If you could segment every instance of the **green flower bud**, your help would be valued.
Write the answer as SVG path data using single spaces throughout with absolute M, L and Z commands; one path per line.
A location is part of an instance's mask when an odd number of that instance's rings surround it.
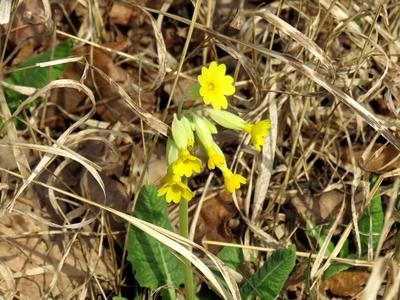
M 216 134 L 218 131 L 215 125 L 207 119 L 205 118 L 203 118 L 204 121 L 208 127 L 211 133 L 212 134 Z
M 179 155 L 179 150 L 176 144 L 173 139 L 169 138 L 168 138 L 166 146 L 166 153 L 167 165 L 170 166 L 178 159 Z
M 192 147 L 194 144 L 194 136 L 192 128 L 192 125 L 188 118 L 187 119 L 184 115 L 181 119 L 185 128 L 187 138 L 187 142 L 188 146 Z
M 244 120 L 235 114 L 222 110 L 208 109 L 206 110 L 210 117 L 218 124 L 226 128 L 236 130 L 240 130 L 238 131 L 244 130 L 246 123 Z
M 193 115 L 196 135 L 198 138 L 203 147 L 207 149 L 211 147 L 214 142 L 212 137 L 212 133 L 210 129 L 207 124 L 207 120 L 205 118 L 197 116 L 198 115 Z
M 178 119 L 176 115 L 174 113 L 173 120 L 171 127 L 172 132 L 172 136 L 176 144 L 179 149 L 186 149 L 188 145 L 188 140 L 189 138 L 187 132 L 186 126 L 184 121 Z

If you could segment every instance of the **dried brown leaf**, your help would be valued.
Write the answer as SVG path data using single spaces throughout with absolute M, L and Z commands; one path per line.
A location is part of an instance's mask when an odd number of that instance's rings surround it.
M 319 290 L 325 292 L 329 290 L 332 294 L 337 296 L 348 297 L 353 297 L 360 293 L 366 284 L 369 277 L 369 273 L 361 271 L 345 271 L 338 273 L 322 283 Z
M 200 244 L 202 239 L 225 242 L 230 242 L 233 240 L 232 227 L 236 227 L 238 225 L 233 219 L 237 212 L 231 196 L 221 191 L 220 193 L 204 202 L 201 211 L 197 226 L 195 237 L 195 240 Z M 221 246 L 209 246 L 209 250 L 214 253 L 218 252 Z
M 127 5 L 125 5 L 121 3 L 113 3 L 109 13 L 109 17 L 111 22 L 117 25 L 124 25 L 124 26 L 128 25 L 133 13 L 134 9 L 131 7 Z

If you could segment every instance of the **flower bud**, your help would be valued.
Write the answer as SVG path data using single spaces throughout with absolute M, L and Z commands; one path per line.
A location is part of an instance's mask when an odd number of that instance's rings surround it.
M 196 135 L 198 138 L 203 147 L 207 149 L 211 147 L 213 144 L 212 132 L 211 132 L 209 127 L 208 127 L 206 119 L 202 117 L 196 116 L 198 115 L 193 115 L 194 119 L 195 129 Z
M 191 123 L 188 118 L 187 119 L 184 115 L 181 119 L 185 128 L 187 138 L 187 142 L 188 146 L 193 147 L 194 143 L 194 136 Z
M 187 134 L 187 130 L 185 124 L 185 122 L 177 118 L 176 114 L 174 114 L 173 119 L 173 121 L 171 127 L 173 140 L 174 140 L 176 144 L 179 149 L 186 149 L 188 145 L 188 140 L 189 138 Z
M 246 122 L 241 118 L 235 114 L 222 110 L 208 109 L 206 110 L 210 117 L 218 124 L 226 128 L 236 130 L 244 130 L 244 129 Z
M 176 144 L 173 139 L 169 138 L 168 138 L 166 146 L 166 153 L 167 165 L 169 166 L 171 165 L 178 159 L 179 155 L 179 150 Z
M 204 123 L 205 122 L 209 129 L 211 133 L 212 134 L 216 134 L 218 131 L 215 125 L 207 119 L 205 118 L 203 118 Z

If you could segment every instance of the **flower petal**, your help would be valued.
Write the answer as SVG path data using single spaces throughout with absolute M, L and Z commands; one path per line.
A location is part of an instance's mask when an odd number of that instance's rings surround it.
M 209 68 L 203 67 L 201 73 L 198 77 L 198 81 L 200 85 L 199 93 L 203 98 L 204 104 L 211 104 L 216 110 L 225 109 L 228 107 L 228 103 L 226 97 L 234 94 L 235 90 L 233 83 L 234 79 L 230 75 L 225 75 L 226 71 L 226 67 L 224 63 L 219 65 L 214 61 L 210 63 Z

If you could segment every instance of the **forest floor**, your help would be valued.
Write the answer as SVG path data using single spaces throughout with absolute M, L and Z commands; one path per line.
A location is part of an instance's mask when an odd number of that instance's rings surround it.
M 106 0 L 22 1 L 0 0 L 1 65 L 0 106 L 0 193 L 1 209 L 0 232 L 0 295 L 5 299 L 186 299 L 181 267 L 183 256 L 192 263 L 196 299 L 359 299 L 398 299 L 400 291 L 400 176 L 400 87 L 400 1 L 320 0 L 316 1 L 202 0 L 156 0 L 118 1 Z M 179 233 L 180 205 L 166 203 L 155 194 L 167 171 L 166 146 L 174 113 L 200 111 L 207 105 L 200 99 L 182 102 L 204 69 L 214 61 L 226 65 L 226 74 L 234 78 L 235 94 L 228 96 L 228 110 L 250 123 L 269 118 L 271 126 L 261 151 L 255 151 L 248 134 L 218 126 L 213 138 L 225 155 L 227 165 L 247 181 L 233 193 L 225 192 L 221 171 L 203 168 L 186 182 L 195 195 L 189 202 L 189 241 L 166 231 L 162 227 Z M 193 149 L 206 166 L 206 156 Z M 163 267 L 157 259 L 169 256 Z

